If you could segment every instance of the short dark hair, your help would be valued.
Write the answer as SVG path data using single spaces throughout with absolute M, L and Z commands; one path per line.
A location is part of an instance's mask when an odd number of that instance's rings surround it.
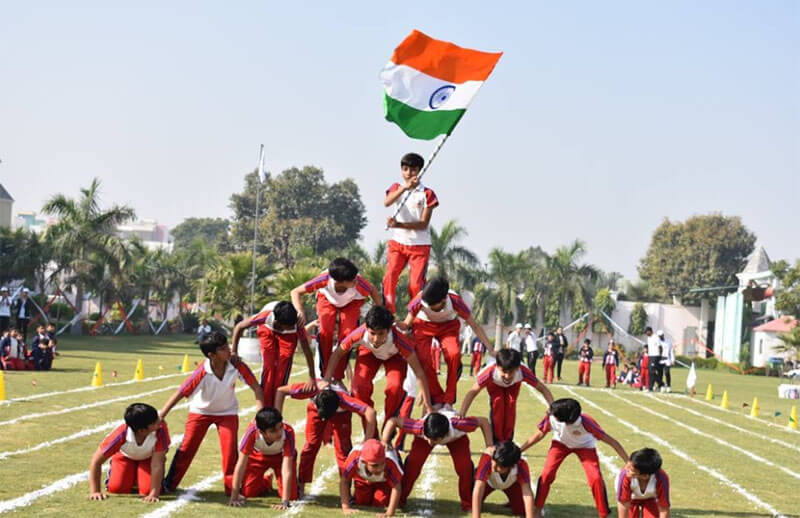
M 38 342 L 42 345 L 49 345 L 50 341 L 48 338 L 43 338 Z
M 588 338 L 587 338 L 584 340 L 584 344 L 591 344 L 591 340 Z
M 422 300 L 429 305 L 438 303 L 445 299 L 449 291 L 449 282 L 446 278 L 439 276 L 428 281 L 422 291 Z
M 153 407 L 144 403 L 135 403 L 128 406 L 125 411 L 124 418 L 126 425 L 135 431 L 145 429 L 157 421 L 159 418 L 157 410 Z
M 282 325 L 289 326 L 297 325 L 298 317 L 296 308 L 288 301 L 279 301 L 274 307 L 272 311 L 275 318 L 275 321 Z
M 339 282 L 355 280 L 358 273 L 358 268 L 349 260 L 342 257 L 338 257 L 331 262 L 328 268 L 328 272 L 331 278 Z
M 505 371 L 521 367 L 521 356 L 520 352 L 514 349 L 505 348 L 498 351 L 496 357 L 496 364 Z
M 450 422 L 448 418 L 442 414 L 437 412 L 435 412 L 428 415 L 424 420 L 423 431 L 425 437 L 434 440 L 443 438 L 447 435 L 450 426 Z
M 394 316 L 391 311 L 384 307 L 375 305 L 370 308 L 365 317 L 365 323 L 367 328 L 375 330 L 389 330 L 394 322 Z
M 494 453 L 492 458 L 502 467 L 512 467 L 520 461 L 521 457 L 521 450 L 512 440 L 506 440 L 496 445 Z
M 554 334 L 551 330 L 551 332 L 548 332 L 547 335 L 549 337 L 553 337 L 554 339 L 555 335 L 555 332 Z
M 255 417 L 256 426 L 261 432 L 274 427 L 283 421 L 282 415 L 277 409 L 270 407 L 265 407 L 258 411 Z
M 404 155 L 401 159 L 401 167 L 404 166 L 415 167 L 421 169 L 423 168 L 425 162 L 422 156 L 416 153 L 411 152 Z
M 313 397 L 312 400 L 317 409 L 318 415 L 323 421 L 331 418 L 339 408 L 340 398 L 336 391 L 331 388 L 325 388 Z
M 213 331 L 200 341 L 200 348 L 204 356 L 208 358 L 210 354 L 215 353 L 219 348 L 227 345 L 227 338 L 225 334 L 219 331 Z
M 572 398 L 562 398 L 552 402 L 550 406 L 550 414 L 554 416 L 558 421 L 570 424 L 574 423 L 581 416 L 581 407 L 579 402 Z
M 647 326 L 645 330 L 645 333 L 650 332 L 652 333 L 653 331 L 652 327 L 648 326 Z
M 640 473 L 652 475 L 658 472 L 662 466 L 662 459 L 657 450 L 650 448 L 645 448 L 632 452 L 630 459 L 632 464 Z

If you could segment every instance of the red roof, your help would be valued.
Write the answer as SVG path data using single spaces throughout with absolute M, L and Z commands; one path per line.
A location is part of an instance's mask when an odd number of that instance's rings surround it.
M 782 333 L 789 332 L 793 328 L 798 325 L 798 320 L 792 317 L 781 317 L 754 328 L 754 331 Z

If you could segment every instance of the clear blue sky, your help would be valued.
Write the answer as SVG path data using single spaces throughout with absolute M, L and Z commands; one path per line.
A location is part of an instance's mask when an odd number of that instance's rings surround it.
M 270 171 L 310 164 L 322 167 L 329 179 L 355 178 L 368 208 L 367 245 L 384 238 L 382 192 L 399 174 L 399 156 L 412 149 L 427 156 L 434 144 L 410 140 L 382 118 L 378 73 L 396 46 L 413 27 L 472 48 L 506 53 L 441 154 L 427 181 L 442 200 L 433 224 L 455 217 L 470 230 L 468 245 L 484 256 L 493 245 L 514 251 L 534 244 L 550 250 L 577 237 L 587 241 L 590 262 L 632 277 L 658 222 L 712 211 L 741 216 L 773 258 L 800 256 L 800 1 L 700 2 L 401 2 L 131 2 L 125 8 L 118 2 L 3 2 L 0 27 L 0 180 L 17 200 L 15 210 L 36 209 L 54 192 L 73 194 L 97 175 L 104 181 L 104 201 L 131 204 L 141 217 L 153 217 L 171 226 L 190 216 L 229 216 L 228 195 L 242 188 L 242 176 L 255 166 L 258 144 L 266 143 Z

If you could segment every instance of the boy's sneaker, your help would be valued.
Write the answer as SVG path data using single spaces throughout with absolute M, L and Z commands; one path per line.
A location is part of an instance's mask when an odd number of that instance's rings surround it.
M 667 386 L 666 388 L 665 386 L 665 392 L 670 393 L 671 393 L 671 387 Z

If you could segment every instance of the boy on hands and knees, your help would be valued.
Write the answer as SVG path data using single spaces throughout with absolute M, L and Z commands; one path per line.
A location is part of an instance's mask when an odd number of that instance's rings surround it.
M 655 449 L 645 448 L 633 452 L 630 457 L 630 461 L 620 472 L 617 484 L 617 498 L 618 518 L 670 518 L 669 478 L 662 468 L 662 460 L 660 455 Z
M 206 434 L 209 427 L 213 424 L 217 426 L 222 456 L 222 463 L 226 495 L 231 493 L 230 481 L 237 460 L 238 402 L 235 393 L 236 380 L 240 379 L 249 385 L 254 393 L 258 409 L 263 408 L 264 402 L 261 388 L 249 367 L 239 359 L 231 356 L 231 350 L 224 334 L 214 331 L 201 342 L 200 348 L 206 358 L 166 403 L 159 414 L 162 421 L 181 398 L 191 398 L 183 441 L 174 456 L 164 483 L 165 490 L 173 491 L 177 488 L 190 465 Z
M 493 444 L 491 424 L 485 417 L 460 417 L 450 410 L 443 410 L 426 415 L 423 419 L 413 419 L 393 418 L 387 421 L 382 437 L 383 444 L 389 449 L 396 428 L 415 437 L 409 454 L 406 458 L 402 486 L 401 506 L 404 505 L 428 457 L 435 446 L 444 444 L 449 450 L 458 479 L 458 491 L 462 509 L 466 511 L 471 508 L 471 499 L 473 468 L 470 451 L 468 433 L 481 427 L 487 447 Z
M 408 153 L 401 158 L 401 171 L 403 183 L 394 183 L 387 189 L 384 203 L 384 207 L 393 207 L 404 198 L 406 192 L 412 192 L 396 216 L 387 219 L 387 227 L 392 229 L 392 237 L 388 240 L 387 265 L 382 287 L 385 305 L 391 312 L 396 313 L 396 287 L 399 278 L 407 263 L 409 266 L 409 298 L 414 298 L 423 288 L 431 247 L 431 240 L 429 226 L 433 210 L 440 204 L 434 191 L 422 185 L 418 177 L 424 164 L 424 159 L 416 153 Z
M 275 398 L 277 388 L 287 383 L 291 372 L 296 347 L 299 340 L 308 366 L 309 380 L 306 386 L 310 389 L 314 386 L 315 376 L 313 357 L 305 330 L 298 322 L 297 310 L 287 301 L 275 301 L 267 304 L 258 314 L 242 320 L 234 328 L 232 342 L 232 356 L 238 359 L 238 343 L 245 330 L 256 325 L 261 350 L 262 362 L 262 370 L 260 383 L 265 403 L 271 405 Z
M 352 412 L 360 415 L 365 423 L 365 437 L 374 437 L 377 429 L 377 420 L 375 410 L 363 402 L 351 396 L 340 383 L 326 383 L 321 381 L 311 390 L 307 390 L 304 384 L 300 383 L 280 387 L 275 398 L 275 406 L 278 411 L 282 410 L 284 400 L 286 396 L 296 399 L 311 399 L 307 407 L 307 415 L 305 427 L 305 443 L 300 456 L 298 479 L 300 494 L 304 492 L 304 485 L 312 481 L 315 460 L 326 433 L 332 427 L 333 444 L 337 461 L 340 471 L 344 469 L 346 459 L 352 448 L 351 436 L 352 432 Z
M 374 507 L 386 507 L 386 512 L 377 514 L 380 518 L 393 516 L 398 507 L 401 498 L 403 473 L 400 461 L 396 453 L 392 449 L 387 450 L 377 439 L 368 439 L 361 445 L 355 446 L 346 460 L 345 467 L 341 474 L 340 483 L 340 495 L 342 512 L 346 515 L 359 512 L 350 505 L 356 505 Z M 350 491 L 351 480 L 354 484 L 354 493 L 352 497 Z
M 490 399 L 490 418 L 493 428 L 493 434 L 495 441 L 504 441 L 513 439 L 516 416 L 516 405 L 521 386 L 523 382 L 538 390 L 549 404 L 554 400 L 548 388 L 537 379 L 533 372 L 521 364 L 521 356 L 519 352 L 513 349 L 501 349 L 496 356 L 496 363 L 488 366 L 479 373 L 476 382 L 465 396 L 461 408 L 460 415 L 466 415 L 473 400 L 482 389 L 486 388 Z
M 472 518 L 480 518 L 482 503 L 493 490 L 501 490 L 505 492 L 509 500 L 509 505 L 514 515 L 529 518 L 533 518 L 534 508 L 534 496 L 531 488 L 530 473 L 527 463 L 521 456 L 521 450 L 516 444 L 509 440 L 500 443 L 493 447 L 488 448 L 481 456 L 475 474 L 475 483 L 472 494 Z
M 468 307 L 461 297 L 449 289 L 449 283 L 444 277 L 438 277 L 429 281 L 424 288 L 408 305 L 408 314 L 404 323 L 397 325 L 404 330 L 413 327 L 417 353 L 426 375 L 428 387 L 434 404 L 453 404 L 456 399 L 457 386 L 461 371 L 460 347 L 458 341 L 459 331 L 461 326 L 459 318 L 463 319 L 473 330 L 478 338 L 485 344 L 491 343 L 480 325 L 474 320 Z M 443 391 L 437 377 L 431 354 L 431 343 L 434 338 L 438 340 L 444 352 L 447 369 L 446 387 Z M 495 352 L 490 350 L 489 355 L 495 356 Z
M 375 305 L 380 305 L 382 301 L 380 293 L 358 273 L 358 268 L 348 259 L 340 257 L 333 260 L 326 271 L 307 282 L 293 289 L 291 293 L 291 300 L 298 314 L 299 325 L 303 325 L 307 322 L 302 300 L 302 295 L 316 292 L 316 309 L 319 328 L 318 338 L 319 352 L 321 360 L 320 373 L 326 373 L 334 343 L 339 343 L 357 327 L 361 309 L 367 298 L 371 298 Z M 343 379 L 346 363 L 342 363 L 335 373 L 334 379 Z M 338 319 L 338 334 L 334 336 Z
M 551 486 L 555 479 L 560 465 L 566 457 L 573 453 L 578 456 L 590 485 L 599 517 L 604 518 L 610 514 L 606 490 L 599 464 L 596 448 L 596 439 L 605 442 L 616 451 L 624 463 L 628 463 L 628 456 L 624 449 L 615 439 L 604 432 L 593 418 L 581 412 L 581 407 L 577 400 L 568 397 L 553 401 L 547 414 L 538 425 L 538 431 L 523 443 L 520 450 L 524 451 L 540 441 L 549 431 L 553 430 L 553 439 L 537 484 L 534 515 L 540 518 Z
M 286 510 L 290 505 L 290 501 L 299 498 L 296 483 L 296 467 L 297 455 L 294 430 L 290 424 L 284 422 L 280 412 L 272 407 L 265 407 L 260 410 L 248 427 L 239 445 L 240 454 L 232 478 L 229 505 L 238 507 L 245 505 L 246 499 L 263 495 L 271 488 L 271 482 L 267 477 L 267 471 L 271 469 L 277 481 L 281 503 L 272 505 L 273 509 Z
M 106 460 L 111 459 L 107 484 L 107 492 L 118 494 L 130 494 L 136 486 L 144 502 L 157 502 L 161 492 L 165 466 L 166 452 L 170 444 L 169 434 L 166 423 L 160 420 L 156 409 L 146 404 L 134 403 L 125 410 L 125 422 L 108 435 L 102 442 L 93 455 L 89 470 L 90 500 L 103 500 L 108 497 L 101 490 L 101 479 L 102 465 Z

